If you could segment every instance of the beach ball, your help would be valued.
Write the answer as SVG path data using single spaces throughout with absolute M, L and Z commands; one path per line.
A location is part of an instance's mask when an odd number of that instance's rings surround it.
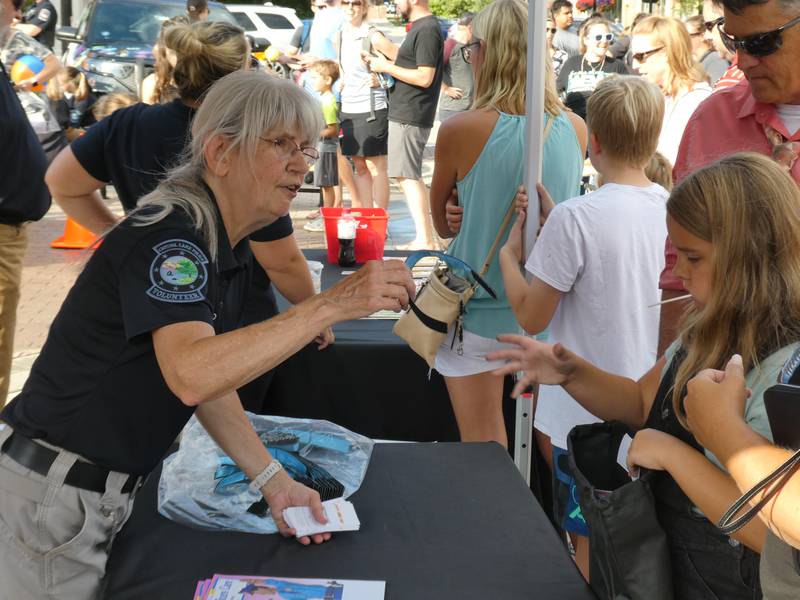
M 41 72 L 44 67 L 43 61 L 32 55 L 23 55 L 16 60 L 12 67 L 10 75 L 13 82 L 16 83 L 32 77 Z M 41 91 L 45 88 L 41 83 L 37 83 L 32 89 L 35 91 Z

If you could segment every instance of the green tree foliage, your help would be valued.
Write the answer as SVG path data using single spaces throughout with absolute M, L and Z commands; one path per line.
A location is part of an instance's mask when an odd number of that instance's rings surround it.
M 467 12 L 477 13 L 489 4 L 492 0 L 430 0 L 429 6 L 431 11 L 436 15 L 448 18 L 457 18 Z

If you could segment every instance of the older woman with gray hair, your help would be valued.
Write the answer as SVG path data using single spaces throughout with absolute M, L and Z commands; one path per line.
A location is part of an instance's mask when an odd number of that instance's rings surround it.
M 252 265 L 247 235 L 286 214 L 316 153 L 313 146 L 323 125 L 314 99 L 288 81 L 249 71 L 238 71 L 222 78 L 210 89 L 192 124 L 192 139 L 187 158 L 110 233 L 89 260 L 54 321 L 44 347 L 23 390 L 0 415 L 7 425 L 0 433 L 0 572 L 7 597 L 89 598 L 97 594 L 105 569 L 108 547 L 128 516 L 141 479 L 155 468 L 191 415 L 195 414 L 224 452 L 235 460 L 264 497 L 282 535 L 293 535 L 281 516 L 288 506 L 309 506 L 318 521 L 325 522 L 318 493 L 292 480 L 271 456 L 247 420 L 235 390 L 280 363 L 336 322 L 365 316 L 377 310 L 404 308 L 415 289 L 408 269 L 399 261 L 373 262 L 330 289 L 265 322 L 236 329 Z M 330 534 L 299 538 L 303 544 L 324 542 Z

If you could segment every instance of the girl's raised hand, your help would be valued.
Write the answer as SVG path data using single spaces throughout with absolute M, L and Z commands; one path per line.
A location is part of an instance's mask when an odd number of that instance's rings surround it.
M 575 355 L 560 344 L 550 345 L 518 334 L 505 334 L 497 337 L 501 343 L 513 344 L 517 347 L 497 351 L 487 354 L 486 359 L 491 361 L 498 360 L 505 360 L 507 365 L 493 371 L 494 375 L 502 376 L 520 371 L 524 372 L 524 376 L 517 383 L 512 393 L 512 397 L 516 397 L 532 384 L 560 385 L 568 383 L 571 376 L 577 365 Z

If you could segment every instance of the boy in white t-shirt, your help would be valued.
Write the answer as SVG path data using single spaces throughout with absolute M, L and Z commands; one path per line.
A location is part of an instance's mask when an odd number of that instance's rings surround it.
M 499 256 L 509 302 L 517 319 L 529 334 L 540 333 L 550 324 L 549 342 L 559 342 L 607 371 L 636 379 L 656 362 L 659 310 L 647 307 L 659 301 L 658 278 L 663 266 L 667 191 L 647 178 L 644 169 L 656 150 L 664 111 L 663 94 L 652 84 L 637 76 L 615 76 L 600 82 L 588 103 L 589 157 L 605 183 L 595 192 L 565 201 L 551 209 L 525 267 L 533 277 L 529 286 L 520 272 L 522 225 L 524 214 L 520 216 Z M 561 468 L 566 465 L 567 434 L 575 425 L 599 421 L 558 386 L 541 386 L 534 420 L 539 446 L 555 474 L 556 515 L 564 528 L 574 534 L 578 567 L 588 578 L 588 545 L 586 524 L 570 490 L 570 475 Z M 545 214 L 549 199 L 544 192 L 542 206 Z

